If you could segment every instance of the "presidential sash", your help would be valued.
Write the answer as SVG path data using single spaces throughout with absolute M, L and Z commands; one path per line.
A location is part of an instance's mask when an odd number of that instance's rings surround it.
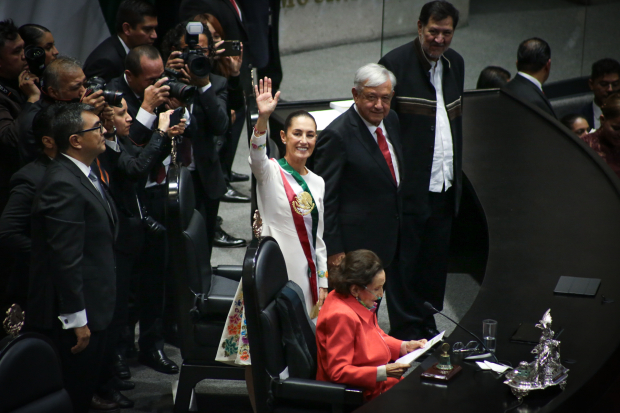
M 311 192 L 307 184 L 300 174 L 296 171 L 287 163 L 286 159 L 283 158 L 279 160 L 270 159 L 278 164 L 286 194 L 291 211 L 296 231 L 308 264 L 308 273 L 312 296 L 312 302 L 316 304 L 318 300 L 317 262 L 316 253 L 316 239 L 319 220 L 319 212 Z

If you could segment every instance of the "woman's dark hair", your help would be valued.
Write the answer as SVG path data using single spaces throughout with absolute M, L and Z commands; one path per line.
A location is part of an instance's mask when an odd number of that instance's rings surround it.
M 572 113 L 566 115 L 560 119 L 560 122 L 570 129 L 571 129 L 574 122 L 578 119 L 584 117 L 580 114 Z
M 371 283 L 376 274 L 383 269 L 382 263 L 378 256 L 372 251 L 363 249 L 347 253 L 339 265 L 330 270 L 328 278 L 331 287 L 341 294 L 346 295 L 350 294 L 349 290 L 351 286 L 356 285 L 363 287 Z
M 304 110 L 297 110 L 288 115 L 288 116 L 285 121 L 284 126 L 284 131 L 286 134 L 291 126 L 293 119 L 297 118 L 298 117 L 306 117 L 312 119 L 315 125 L 315 130 L 317 125 L 316 122 L 315 118 L 308 112 Z
M 37 24 L 26 24 L 19 27 L 18 31 L 26 46 L 33 45 L 37 45 L 44 34 L 50 32 L 47 28 Z
M 601 105 L 601 110 L 606 120 L 608 120 L 620 118 L 620 92 L 616 92 L 607 97 L 604 101 L 602 107 Z
M 426 3 L 422 8 L 419 17 L 419 19 L 425 27 L 427 25 L 431 17 L 436 21 L 440 21 L 445 19 L 448 17 L 452 17 L 453 21 L 453 31 L 457 28 L 459 17 L 459 11 L 450 3 L 446 1 L 433 1 Z
M 193 17 L 193 21 L 199 21 L 205 25 L 208 23 L 212 25 L 214 29 L 220 36 L 222 40 L 226 40 L 226 35 L 221 24 L 217 18 L 213 15 L 209 13 L 203 13 L 197 15 Z M 214 69 L 214 73 L 224 77 L 228 80 L 231 76 L 231 72 L 229 67 L 223 59 L 215 59 Z

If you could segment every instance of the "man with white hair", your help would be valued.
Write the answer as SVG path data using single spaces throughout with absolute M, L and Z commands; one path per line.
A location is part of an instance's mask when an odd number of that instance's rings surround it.
M 459 11 L 447 1 L 431 1 L 422 7 L 418 23 L 418 38 L 389 52 L 379 62 L 394 73 L 399 82 L 395 90 L 394 107 L 400 121 L 405 163 L 402 192 L 403 208 L 401 263 L 400 277 L 387 278 L 386 285 L 391 329 L 390 335 L 403 340 L 430 338 L 438 333 L 432 311 L 423 307 L 426 300 L 440 310 L 443 306 L 452 220 L 458 210 L 462 184 L 461 162 L 462 156 L 462 98 L 464 83 L 464 60 L 458 53 L 449 48 L 459 19 Z
M 400 207 L 400 184 L 403 171 L 403 161 L 398 116 L 390 108 L 396 82 L 394 75 L 382 66 L 374 63 L 366 65 L 356 71 L 352 93 L 356 103 L 320 133 L 315 150 L 314 171 L 325 179 L 324 217 L 325 227 L 323 238 L 326 244 L 328 257 L 328 269 L 338 265 L 347 252 L 362 249 L 371 250 L 379 256 L 386 271 L 387 279 L 398 270 L 398 251 L 401 214 Z

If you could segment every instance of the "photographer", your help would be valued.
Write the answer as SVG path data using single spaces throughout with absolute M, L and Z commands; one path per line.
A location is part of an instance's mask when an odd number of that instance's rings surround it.
M 217 214 L 221 198 L 227 191 L 226 185 L 216 146 L 216 136 L 225 134 L 230 123 L 227 110 L 228 88 L 226 79 L 211 72 L 210 55 L 214 53 L 212 37 L 208 28 L 202 23 L 192 22 L 202 34 L 187 35 L 187 21 L 177 25 L 166 34 L 162 47 L 165 53 L 170 53 L 166 66 L 180 71 L 183 77 L 199 89 L 190 106 L 190 110 L 197 120 L 197 132 L 191 142 L 191 157 L 186 165 L 192 174 L 196 196 L 197 208 L 205 218 L 209 245 L 209 259 L 216 234 L 220 231 L 219 238 L 228 247 L 245 246 L 245 240 L 232 237 L 217 227 Z M 191 55 L 205 58 L 200 64 L 195 63 L 196 58 L 192 59 Z M 193 67 L 200 69 L 200 76 L 192 72 Z
M 81 102 L 94 107 L 94 113 L 99 116 L 107 105 L 102 90 L 88 95 L 87 90 L 84 86 L 86 79 L 81 67 L 81 63 L 72 57 L 61 56 L 51 62 L 46 67 L 41 80 L 42 86 L 41 95 L 37 102 L 26 108 L 20 117 L 18 126 L 19 134 L 19 151 L 21 163 L 26 164 L 36 159 L 38 155 L 37 144 L 32 128 L 35 115 L 56 102 Z

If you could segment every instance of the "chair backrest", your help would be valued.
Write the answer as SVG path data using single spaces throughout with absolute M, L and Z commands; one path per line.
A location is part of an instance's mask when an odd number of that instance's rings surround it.
M 26 412 L 72 412 L 72 406 L 69 396 L 64 389 L 60 364 L 56 353 L 46 337 L 33 333 L 27 333 L 18 337 L 6 346 L 0 353 L 0 413 L 6 413 L 15 411 Z

